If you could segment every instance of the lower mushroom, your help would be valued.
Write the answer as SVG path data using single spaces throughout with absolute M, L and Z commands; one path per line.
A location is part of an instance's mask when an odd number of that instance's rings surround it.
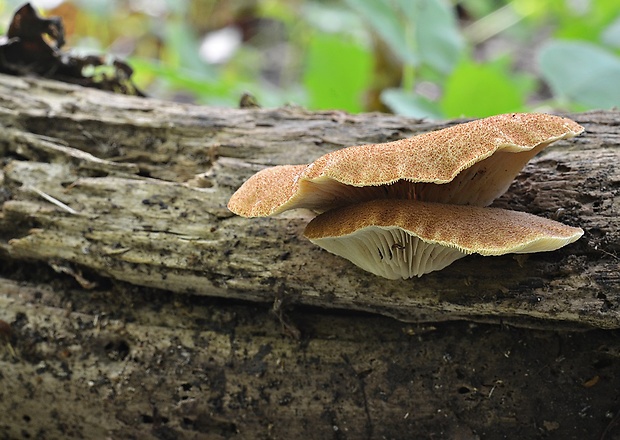
M 331 210 L 318 216 L 306 226 L 305 235 L 309 240 L 332 253 L 344 257 L 363 269 L 388 279 L 409 278 L 444 268 L 456 260 L 469 254 L 476 253 L 487 256 L 511 253 L 529 253 L 555 250 L 575 241 L 583 235 L 583 230 L 530 214 L 495 208 L 441 204 L 402 199 L 379 199 Z

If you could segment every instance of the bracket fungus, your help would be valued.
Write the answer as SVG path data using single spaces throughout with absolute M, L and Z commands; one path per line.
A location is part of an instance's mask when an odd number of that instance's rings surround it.
M 364 269 L 389 279 L 408 278 L 441 269 L 467 254 L 497 255 L 555 250 L 578 239 L 584 231 L 528 214 L 486 207 L 507 190 L 514 178 L 530 159 L 556 140 L 571 138 L 581 133 L 584 128 L 570 119 L 546 114 L 528 114 L 512 113 L 476 120 L 393 142 L 349 147 L 326 154 L 307 165 L 282 165 L 264 169 L 247 180 L 229 200 L 228 208 L 236 214 L 247 217 L 271 216 L 293 208 L 309 208 L 320 214 L 308 224 L 305 235 L 313 242 L 333 253 L 343 256 Z
M 583 128 L 570 119 L 546 114 L 527 114 L 513 113 L 484 118 L 392 142 L 349 147 L 326 154 L 308 165 L 276 166 L 260 171 L 245 182 L 230 199 L 228 206 L 231 211 L 246 218 L 274 215 L 293 208 L 307 208 L 320 212 L 341 206 L 379 198 L 403 198 L 444 203 L 486 206 L 506 191 L 516 176 L 529 160 L 554 141 L 572 137 L 582 132 Z
M 444 268 L 456 260 L 469 254 L 476 253 L 486 256 L 551 251 L 573 242 L 583 235 L 583 230 L 530 214 L 496 208 L 443 204 L 400 199 L 379 199 L 338 208 L 319 215 L 306 226 L 305 235 L 309 240 L 332 253 L 344 257 L 365 270 L 390 279 L 409 278 Z

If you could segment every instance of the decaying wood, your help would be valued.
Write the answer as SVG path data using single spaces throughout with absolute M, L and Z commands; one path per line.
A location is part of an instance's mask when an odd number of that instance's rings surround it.
M 593 438 L 612 439 L 619 432 L 617 391 L 620 384 L 620 342 L 618 331 L 595 331 L 570 334 L 462 323 L 413 326 L 375 315 L 333 315 L 316 310 L 290 314 L 303 337 L 294 340 L 261 305 L 233 304 L 184 294 L 175 298 L 139 289 L 125 291 L 122 286 L 91 290 L 70 288 L 55 280 L 52 288 L 33 283 L 7 281 L 0 285 L 0 314 L 11 323 L 13 355 L 0 334 L 0 438 L 258 439 L 389 439 L 436 438 L 488 439 L 508 437 L 574 439 Z
M 497 205 L 557 219 L 587 231 L 580 241 L 557 252 L 526 257 L 466 258 L 440 272 L 409 281 L 388 281 L 373 276 L 311 245 L 300 236 L 311 214 L 299 211 L 268 219 L 241 219 L 228 213 L 225 202 L 242 181 L 266 165 L 308 162 L 328 151 L 348 145 L 392 140 L 446 125 L 383 115 L 349 115 L 336 112 L 313 113 L 298 108 L 238 110 L 191 106 L 117 96 L 58 83 L 0 76 L 0 204 L 0 438 L 241 438 L 369 439 L 442 438 L 612 438 L 619 433 L 620 343 L 617 329 L 570 333 L 472 323 L 476 321 L 512 322 L 522 327 L 571 328 L 620 328 L 618 205 L 619 112 L 596 112 L 573 115 L 588 131 L 576 140 L 562 142 L 531 162 Z
M 578 139 L 560 142 L 532 161 L 497 205 L 554 218 L 587 231 L 580 241 L 557 252 L 521 257 L 467 257 L 444 270 L 414 280 L 394 281 L 381 279 L 315 247 L 301 236 L 311 213 L 297 211 L 265 220 L 235 217 L 225 208 L 229 196 L 247 177 L 267 165 L 308 162 L 330 150 L 349 145 L 392 140 L 443 126 L 388 115 L 349 115 L 341 113 L 312 113 L 300 109 L 250 110 L 219 109 L 173 104 L 83 91 L 62 85 L 11 78 L 3 80 L 0 144 L 6 158 L 3 173 L 5 199 L 0 227 L 4 232 L 3 250 L 11 257 L 86 268 L 98 274 L 139 285 L 192 294 L 376 312 L 414 322 L 465 319 L 532 325 L 554 321 L 609 328 L 620 328 L 618 266 L 618 193 L 620 185 L 616 124 L 618 112 L 598 112 L 574 115 L 588 130 Z

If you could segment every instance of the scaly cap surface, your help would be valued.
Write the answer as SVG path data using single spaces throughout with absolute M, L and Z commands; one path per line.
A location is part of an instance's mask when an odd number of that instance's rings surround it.
M 294 208 L 307 208 L 322 212 L 336 207 L 379 198 L 412 199 L 444 203 L 486 206 L 506 191 L 513 179 L 530 159 L 553 141 L 572 137 L 582 132 L 583 128 L 572 120 L 547 114 L 522 114 L 515 113 L 495 116 L 452 126 L 406 139 L 382 144 L 370 144 L 345 148 L 324 155 L 309 165 L 278 166 L 262 170 L 242 185 L 229 201 L 229 209 L 237 214 L 248 217 L 272 215 Z

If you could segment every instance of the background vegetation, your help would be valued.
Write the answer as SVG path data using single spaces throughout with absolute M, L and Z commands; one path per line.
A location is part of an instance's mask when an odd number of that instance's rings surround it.
M 353 112 L 380 110 L 420 117 L 440 118 L 466 116 L 477 117 L 510 111 L 583 110 L 594 108 L 612 108 L 620 103 L 620 3 L 607 0 L 472 0 L 457 2 L 448 0 L 147 0 L 44 0 L 31 2 L 46 15 L 62 15 L 68 37 L 67 47 L 82 53 L 108 53 L 128 60 L 135 70 L 135 81 L 149 96 L 224 106 L 237 106 L 243 92 L 251 93 L 263 107 L 293 104 L 315 109 L 335 109 Z M 24 2 L 15 0 L 0 1 L 1 25 L 5 31 L 14 10 Z

